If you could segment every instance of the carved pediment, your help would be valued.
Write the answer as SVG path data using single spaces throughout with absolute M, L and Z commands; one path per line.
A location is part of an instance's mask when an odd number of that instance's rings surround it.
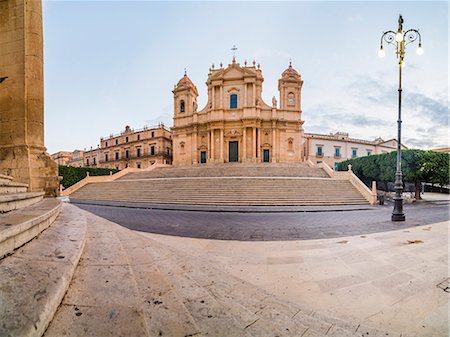
M 241 130 L 233 129 L 229 130 L 228 129 L 225 133 L 225 136 L 232 137 L 241 136 L 242 134 Z

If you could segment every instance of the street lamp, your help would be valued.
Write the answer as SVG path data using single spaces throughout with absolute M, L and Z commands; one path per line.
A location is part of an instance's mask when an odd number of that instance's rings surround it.
M 398 22 L 398 31 L 387 31 L 382 34 L 381 39 L 380 49 L 378 53 L 379 57 L 384 57 L 385 53 L 383 47 L 383 43 L 395 45 L 396 49 L 396 54 L 399 61 L 399 77 L 398 100 L 398 119 L 397 123 L 398 127 L 397 148 L 397 157 L 395 181 L 395 188 L 394 207 L 391 219 L 393 221 L 405 221 L 405 215 L 403 212 L 403 201 L 402 196 L 403 188 L 401 166 L 401 105 L 402 83 L 402 69 L 404 66 L 404 59 L 406 47 L 409 44 L 418 40 L 419 44 L 418 45 L 417 54 L 422 56 L 423 50 L 421 36 L 418 30 L 414 29 L 410 29 L 404 32 L 403 29 L 403 19 L 400 14 Z

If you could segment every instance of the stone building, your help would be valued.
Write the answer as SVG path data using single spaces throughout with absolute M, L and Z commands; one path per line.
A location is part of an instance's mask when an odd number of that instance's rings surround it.
M 335 163 L 347 160 L 352 158 L 394 151 L 397 149 L 397 141 L 394 139 L 385 140 L 378 138 L 372 141 L 350 138 L 348 133 L 342 132 L 335 132 L 337 133 L 327 135 L 323 134 L 304 133 L 303 146 L 304 160 L 310 160 L 314 163 L 326 162 L 331 167 L 335 167 Z M 402 149 L 406 149 L 406 146 L 402 145 Z
M 117 135 L 111 135 L 107 138 L 100 138 L 100 145 L 96 148 L 84 152 L 84 166 L 123 169 L 128 167 L 139 168 L 146 168 L 156 163 L 172 164 L 172 132 L 161 123 L 158 127 L 151 128 L 145 127 L 139 130 L 134 130 L 127 125 L 124 131 Z
M 279 107 L 274 96 L 271 105 L 266 104 L 261 97 L 263 80 L 262 72 L 258 64 L 247 65 L 246 61 L 242 67 L 233 56 L 232 63 L 225 68 L 221 65 L 219 69 L 210 69 L 206 83 L 208 90 L 207 105 L 198 111 L 197 102 L 198 92 L 196 87 L 185 73 L 173 90 L 174 99 L 173 148 L 174 165 L 193 165 L 205 163 L 244 162 L 298 162 L 302 160 L 301 138 L 303 132 L 301 114 L 301 90 L 303 82 L 299 73 L 290 65 L 282 74 L 278 82 L 279 98 Z
M 72 160 L 72 156 L 73 156 L 72 152 L 68 151 L 60 151 L 50 155 L 53 160 L 59 165 L 69 165 L 68 163 Z

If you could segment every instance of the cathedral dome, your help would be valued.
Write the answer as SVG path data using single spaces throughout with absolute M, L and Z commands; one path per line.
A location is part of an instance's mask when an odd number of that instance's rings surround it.
M 186 73 L 185 73 L 183 77 L 178 81 L 177 86 L 178 87 L 183 86 L 187 87 L 191 87 L 195 88 L 195 86 Z
M 289 66 L 282 74 L 282 77 L 291 77 L 300 78 L 300 74 L 293 68 L 291 63 L 290 61 Z

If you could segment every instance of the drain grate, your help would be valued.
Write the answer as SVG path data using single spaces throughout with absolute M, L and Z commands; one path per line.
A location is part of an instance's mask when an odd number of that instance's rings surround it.
M 450 278 L 448 278 L 444 280 L 438 284 L 437 283 L 437 287 L 443 290 L 448 293 L 450 293 Z

